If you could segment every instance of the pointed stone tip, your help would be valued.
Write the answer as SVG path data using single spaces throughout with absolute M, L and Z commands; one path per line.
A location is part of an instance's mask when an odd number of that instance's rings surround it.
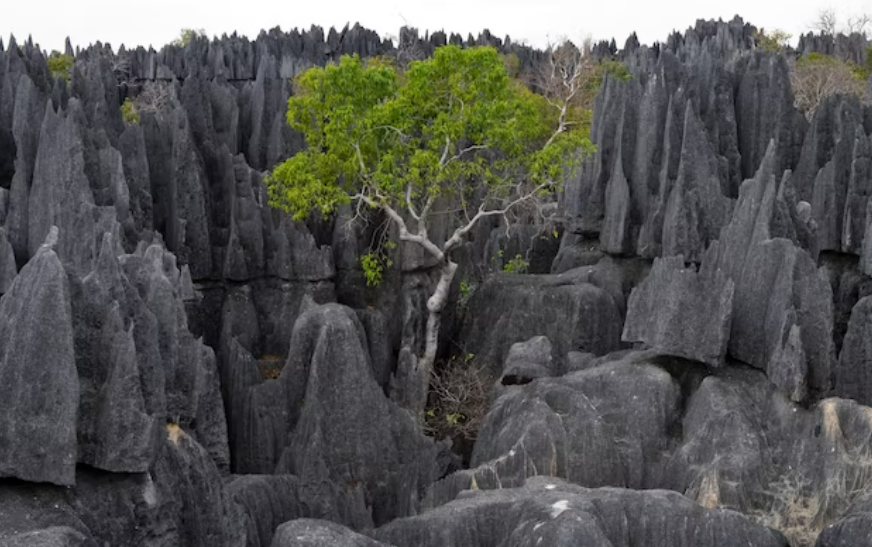
M 57 226 L 52 226 L 41 247 L 41 249 L 45 249 L 52 250 L 56 247 L 58 241 L 59 233 Z

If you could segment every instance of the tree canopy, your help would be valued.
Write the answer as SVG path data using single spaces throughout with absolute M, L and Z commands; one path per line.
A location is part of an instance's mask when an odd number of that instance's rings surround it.
M 268 179 L 271 202 L 302 220 L 315 210 L 328 215 L 339 205 L 358 199 L 374 207 L 386 205 L 406 210 L 417 217 L 439 196 L 451 196 L 467 207 L 476 189 L 486 188 L 484 208 L 497 207 L 518 196 L 519 188 L 547 188 L 560 182 L 564 169 L 572 165 L 579 149 L 590 149 L 589 136 L 580 131 L 562 131 L 555 136 L 559 117 L 543 98 L 510 78 L 496 49 L 485 47 L 463 49 L 454 45 L 438 48 L 431 59 L 413 62 L 402 74 L 387 60 L 344 56 L 338 64 L 310 69 L 296 79 L 296 94 L 289 100 L 288 123 L 305 136 L 308 148 L 276 167 Z

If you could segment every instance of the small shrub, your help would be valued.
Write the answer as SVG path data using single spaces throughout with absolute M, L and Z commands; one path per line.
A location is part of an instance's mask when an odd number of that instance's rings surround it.
M 130 99 L 128 96 L 124 101 L 121 107 L 121 112 L 124 122 L 130 124 L 140 124 L 140 117 L 135 102 Z
M 518 254 L 506 263 L 503 267 L 503 271 L 507 273 L 514 273 L 519 274 L 527 272 L 529 267 L 529 262 L 522 257 L 524 256 Z
M 371 251 L 363 255 L 359 259 L 367 282 L 367 286 L 374 287 L 380 285 L 383 278 L 384 271 L 392 266 L 393 262 L 389 256 L 388 252 L 396 248 L 396 243 L 387 240 L 377 251 Z
M 788 46 L 792 35 L 780 29 L 775 29 L 768 33 L 763 29 L 755 31 L 754 40 L 757 47 L 766 51 L 775 52 L 780 52 L 785 50 Z
M 180 36 L 172 44 L 177 46 L 184 47 L 188 45 L 191 41 L 197 38 L 205 38 L 206 34 L 204 29 L 199 29 L 183 28 L 180 32 Z
M 469 354 L 460 358 L 454 358 L 436 368 L 430 384 L 429 404 L 425 411 L 425 430 L 437 439 L 451 439 L 461 451 L 472 446 L 489 408 L 491 387 L 496 378 L 489 370 L 475 362 L 474 355 Z
M 56 78 L 61 78 L 68 82 L 70 81 L 72 74 L 72 68 L 74 64 L 74 59 L 71 55 L 62 54 L 57 51 L 53 51 L 47 60 L 48 67 L 52 74 Z

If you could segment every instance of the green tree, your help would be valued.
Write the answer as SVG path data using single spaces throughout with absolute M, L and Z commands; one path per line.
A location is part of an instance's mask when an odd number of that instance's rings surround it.
M 774 29 L 768 32 L 763 29 L 759 29 L 754 35 L 756 46 L 764 50 L 777 53 L 787 50 L 792 35 L 780 29 Z
M 865 94 L 868 75 L 863 67 L 831 56 L 813 52 L 797 60 L 790 74 L 791 82 L 797 108 L 805 114 L 810 121 L 817 108 L 826 97 L 836 94 L 853 95 L 862 98 Z
M 176 39 L 173 43 L 173 45 L 184 47 L 188 45 L 191 41 L 197 38 L 202 38 L 206 37 L 205 29 L 199 29 L 183 28 L 180 32 L 179 38 Z
M 505 65 L 495 49 L 448 46 L 437 49 L 432 58 L 413 62 L 401 75 L 392 65 L 377 60 L 366 62 L 355 56 L 344 56 L 338 64 L 313 68 L 297 77 L 295 95 L 289 99 L 287 117 L 290 126 L 304 134 L 309 147 L 276 167 L 267 178 L 271 204 L 291 213 L 299 221 L 315 211 L 329 216 L 339 205 L 352 204 L 360 216 L 367 207 L 381 212 L 397 226 L 401 241 L 419 246 L 436 260 L 441 275 L 428 304 L 425 350 L 413 363 L 407 377 L 419 380 L 411 410 L 422 412 L 436 355 L 441 316 L 458 266 L 450 255 L 484 217 L 505 216 L 522 207 L 532 207 L 560 185 L 566 170 L 577 166 L 583 151 L 592 149 L 587 133 L 573 129 L 547 101 L 507 75 Z M 455 229 L 444 241 L 433 240 L 429 231 L 434 216 L 453 215 Z
M 47 60 L 48 67 L 52 74 L 56 78 L 61 78 L 69 82 L 72 75 L 72 68 L 74 64 L 74 59 L 71 55 L 62 54 L 57 51 L 52 51 Z

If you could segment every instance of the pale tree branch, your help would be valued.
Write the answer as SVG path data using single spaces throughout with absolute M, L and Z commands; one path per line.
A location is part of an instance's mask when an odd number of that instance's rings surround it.
M 411 215 L 416 221 L 420 221 L 421 217 L 418 215 L 412 202 L 412 185 L 410 181 L 406 186 L 405 195 L 406 205 Z
M 515 207 L 521 204 L 533 200 L 543 190 L 554 185 L 550 181 L 539 185 L 529 192 L 521 195 L 501 208 L 495 209 L 485 209 L 486 202 L 479 207 L 478 211 L 468 223 L 456 229 L 452 235 L 445 243 L 442 248 L 443 253 L 448 253 L 461 243 L 463 238 L 470 232 L 481 219 L 490 216 L 504 216 Z

